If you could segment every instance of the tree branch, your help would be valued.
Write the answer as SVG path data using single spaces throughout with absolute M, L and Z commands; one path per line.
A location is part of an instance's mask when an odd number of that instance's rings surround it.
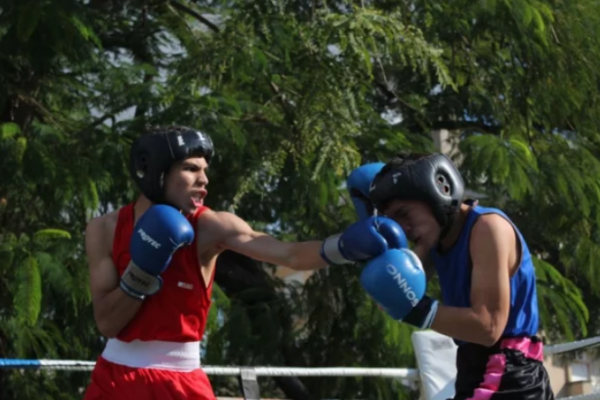
M 494 126 L 486 125 L 480 122 L 472 121 L 434 121 L 431 126 L 431 129 L 436 130 L 444 129 L 451 130 L 477 130 L 486 133 L 497 135 L 499 134 L 502 128 L 501 126 Z
M 394 91 L 389 88 L 386 80 L 386 83 L 378 82 L 376 82 L 376 84 L 389 99 L 394 99 L 400 102 L 406 106 L 407 107 L 415 111 L 419 111 L 415 107 L 411 105 L 404 100 Z
M 168 2 L 176 9 L 185 13 L 192 16 L 212 30 L 213 32 L 217 33 L 221 32 L 220 31 L 219 27 L 214 24 L 203 16 L 197 12 L 182 4 L 176 1 L 172 0 Z
M 279 101 L 286 118 L 286 120 L 290 125 L 293 131 L 295 131 L 295 126 L 293 114 L 289 109 L 289 103 L 285 101 L 284 95 L 281 91 L 277 84 L 270 80 L 270 85 L 272 90 L 275 95 L 275 98 Z
M 75 134 L 75 136 L 82 134 L 89 130 L 94 128 L 102 123 L 106 120 L 110 118 L 114 118 L 116 115 L 126 110 L 127 109 L 133 105 L 127 104 L 115 110 L 106 113 L 92 122 L 84 128 Z
M 250 288 L 259 288 L 264 292 L 264 296 L 259 300 L 253 300 L 260 302 L 268 302 L 278 298 L 278 296 L 266 272 L 261 268 L 257 262 L 238 253 L 230 251 L 226 251 L 219 256 L 215 273 L 215 281 L 228 297 L 234 297 L 238 294 Z M 278 387 L 284 392 L 285 398 L 296 400 L 314 400 L 302 382 L 298 377 L 279 377 L 274 379 Z M 281 357 L 287 365 L 298 365 L 294 360 L 294 352 L 289 343 L 280 343 L 279 350 L 281 353 Z M 278 329 L 286 331 L 291 329 L 291 321 L 284 319 Z

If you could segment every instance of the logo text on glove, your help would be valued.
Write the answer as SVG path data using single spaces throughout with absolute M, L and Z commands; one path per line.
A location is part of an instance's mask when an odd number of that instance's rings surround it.
M 397 282 L 398 286 L 404 293 L 407 297 L 413 307 L 417 305 L 419 301 L 416 295 L 413 290 L 408 284 L 405 278 L 403 278 L 399 271 L 391 264 L 387 264 L 386 267 L 387 272 L 393 277 L 393 280 Z
M 161 247 L 161 245 L 157 242 L 142 229 L 140 228 L 138 231 L 143 241 L 148 243 L 153 247 L 157 249 Z
M 131 280 L 131 281 L 144 287 L 148 287 L 150 283 L 150 282 L 146 280 L 141 277 L 139 277 L 132 272 L 133 271 L 129 271 L 128 270 L 127 275 Z

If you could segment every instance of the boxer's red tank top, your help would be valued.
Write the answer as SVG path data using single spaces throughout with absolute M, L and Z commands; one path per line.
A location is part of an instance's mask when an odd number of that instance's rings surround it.
M 121 341 L 129 342 L 136 339 L 143 341 L 156 340 L 174 342 L 193 342 L 202 340 L 211 303 L 212 284 L 214 277 L 214 270 L 209 283 L 205 285 L 201 274 L 196 245 L 191 245 L 179 249 L 174 255 L 169 267 L 161 276 L 163 280 L 163 286 L 157 293 L 145 299 L 139 311 L 117 337 Z M 130 261 L 129 247 L 134 225 L 134 202 L 123 207 L 119 211 L 112 249 L 112 258 L 120 277 L 124 272 Z M 197 233 L 197 219 L 208 207 L 201 207 L 193 214 L 187 217 Z

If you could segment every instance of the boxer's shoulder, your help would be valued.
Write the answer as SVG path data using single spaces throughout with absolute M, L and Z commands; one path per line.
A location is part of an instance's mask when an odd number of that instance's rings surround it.
M 207 232 L 211 232 L 218 236 L 219 235 L 228 231 L 234 230 L 239 219 L 235 214 L 228 212 L 210 210 L 212 209 L 207 209 L 198 217 L 197 226 L 200 230 Z
M 106 233 L 106 232 L 115 231 L 118 220 L 119 211 L 117 210 L 92 218 L 88 223 L 88 227 L 97 232 L 101 232 Z
M 112 243 L 117 225 L 119 212 L 117 210 L 92 218 L 88 223 L 86 229 L 86 238 L 89 243 L 92 243 L 96 246 L 100 246 L 107 249 L 111 248 L 106 244 Z
M 517 244 L 518 241 L 514 227 L 508 220 L 501 215 L 493 213 L 481 215 L 474 224 L 471 232 L 470 243 L 470 255 L 474 265 L 482 265 L 489 267 L 496 263 L 502 263 L 507 262 L 512 266 L 517 258 L 518 247 Z
M 196 233 L 198 249 L 199 253 L 201 254 L 211 249 L 217 245 L 224 233 L 227 217 L 223 215 L 225 213 L 212 210 L 213 209 L 207 209 L 197 219 Z
M 501 215 L 496 213 L 487 213 L 479 216 L 477 220 L 473 225 L 471 237 L 472 241 L 483 242 L 490 240 L 491 238 L 496 239 L 501 238 L 505 239 L 512 237 L 511 233 L 514 233 L 514 227 L 508 220 Z
M 220 211 L 208 210 L 202 213 L 197 222 L 197 241 L 200 252 L 213 248 L 223 251 L 222 245 L 224 241 L 233 236 L 251 229 L 246 222 L 236 215 L 230 212 Z

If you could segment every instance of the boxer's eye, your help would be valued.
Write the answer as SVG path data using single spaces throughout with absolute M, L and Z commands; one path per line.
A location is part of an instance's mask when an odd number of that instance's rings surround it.
M 394 216 L 394 218 L 400 219 L 404 219 L 408 214 L 407 210 L 403 209 L 399 209 L 393 214 Z
M 198 166 L 194 165 L 188 165 L 184 166 L 184 168 L 185 171 L 197 172 L 201 169 Z

